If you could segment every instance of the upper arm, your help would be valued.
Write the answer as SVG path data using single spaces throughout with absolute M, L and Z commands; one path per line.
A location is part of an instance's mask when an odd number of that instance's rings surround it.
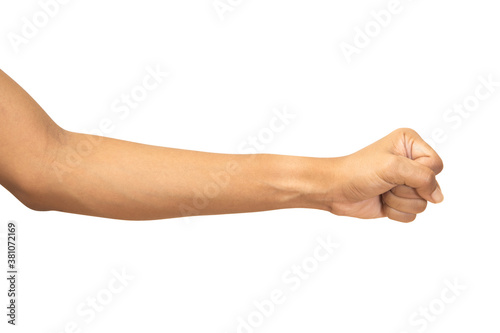
M 24 202 L 22 197 L 28 192 L 41 186 L 43 182 L 43 174 L 46 170 L 54 153 L 54 149 L 62 138 L 64 131 L 56 124 L 52 120 L 30 95 L 23 90 L 19 85 L 0 69 L 0 184 L 6 188 Z

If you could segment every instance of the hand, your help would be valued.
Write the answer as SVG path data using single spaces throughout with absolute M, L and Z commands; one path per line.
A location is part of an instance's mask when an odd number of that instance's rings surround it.
M 443 167 L 442 160 L 432 148 L 412 129 L 403 128 L 395 131 L 378 141 L 353 154 L 336 159 L 336 178 L 339 185 L 330 198 L 331 202 L 331 212 L 337 215 L 365 218 L 389 217 L 390 219 L 402 222 L 411 222 L 416 218 L 416 214 L 423 212 L 427 205 L 427 201 L 438 203 L 443 200 L 443 195 L 435 176 L 440 173 Z

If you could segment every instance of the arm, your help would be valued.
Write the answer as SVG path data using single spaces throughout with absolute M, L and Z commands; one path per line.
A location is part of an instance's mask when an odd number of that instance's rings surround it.
M 313 158 L 264 154 L 248 155 L 217 154 L 160 147 L 70 132 L 58 127 L 25 91 L 0 70 L 0 141 L 0 183 L 30 208 L 38 210 L 55 210 L 73 213 L 122 219 L 140 220 L 169 218 L 182 216 L 249 212 L 289 208 L 312 208 L 325 210 L 336 214 L 365 218 L 389 217 L 399 221 L 410 221 L 425 208 L 426 201 L 439 202 L 443 198 L 431 196 L 439 191 L 435 175 L 441 171 L 442 163 L 438 156 L 414 131 L 407 129 L 398 130 L 360 151 L 348 156 L 336 158 Z

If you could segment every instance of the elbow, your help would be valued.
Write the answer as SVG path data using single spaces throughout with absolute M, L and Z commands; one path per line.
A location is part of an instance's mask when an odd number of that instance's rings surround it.
M 53 210 L 50 206 L 37 199 L 30 198 L 28 199 L 20 200 L 26 207 L 32 210 L 41 212 L 44 211 L 48 211 Z
M 30 181 L 29 178 L 31 177 L 26 177 L 23 181 L 16 183 L 13 187 L 8 189 L 23 205 L 32 210 L 37 211 L 46 211 L 53 210 L 50 197 L 50 188 L 47 184 L 45 186 L 46 180 L 41 177 L 36 181 Z
M 35 186 L 26 192 L 21 201 L 26 207 L 32 210 L 41 212 L 44 211 L 51 211 L 56 209 L 54 205 L 54 197 L 49 186 Z
M 43 149 L 32 155 L 30 161 L 26 161 L 22 170 L 18 170 L 12 176 L 9 182 L 5 186 L 20 202 L 28 208 L 35 211 L 46 211 L 55 210 L 57 200 L 56 195 L 60 190 L 60 175 L 57 174 L 58 157 L 64 149 L 64 141 L 59 140 L 48 140 Z

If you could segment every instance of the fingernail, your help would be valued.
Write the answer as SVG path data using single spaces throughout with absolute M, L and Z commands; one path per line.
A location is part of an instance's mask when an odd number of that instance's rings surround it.
M 441 190 L 439 186 L 435 189 L 435 190 L 431 195 L 431 197 L 435 203 L 439 203 L 443 201 L 444 197 Z

